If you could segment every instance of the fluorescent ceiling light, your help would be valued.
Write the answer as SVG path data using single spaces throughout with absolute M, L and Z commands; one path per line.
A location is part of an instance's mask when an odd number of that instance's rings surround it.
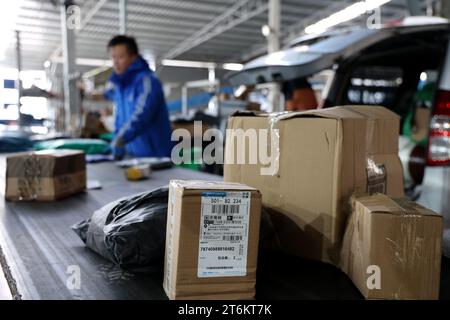
M 200 68 L 207 68 L 205 69 L 214 68 L 221 68 L 226 70 L 239 71 L 243 69 L 243 64 L 235 63 L 228 63 L 218 64 L 210 62 L 194 61 L 182 60 L 178 60 L 164 59 L 160 62 L 164 66 L 177 67 Z
M 111 67 L 112 65 L 112 61 L 110 60 L 99 59 L 81 58 L 76 58 L 76 64 L 80 65 L 91 66 L 102 66 Z
M 243 64 L 237 63 L 228 63 L 218 64 L 210 62 L 195 61 L 181 60 L 177 60 L 163 59 L 160 64 L 164 66 L 177 67 L 200 68 L 208 69 L 213 68 L 219 68 L 227 70 L 238 71 L 243 70 Z M 84 58 L 76 58 L 76 65 L 81 65 L 99 67 L 112 67 L 112 63 L 111 60 L 96 59 Z M 63 63 L 62 57 L 58 57 L 55 59 L 52 61 L 58 63 Z
M 160 63 L 164 66 L 179 67 L 200 68 L 214 68 L 216 67 L 216 63 L 206 62 L 197 61 L 179 60 L 163 59 Z
M 108 59 L 101 59 L 81 58 L 76 58 L 74 62 L 78 65 L 90 66 L 99 67 L 103 66 L 108 67 L 112 67 L 112 61 Z M 62 57 L 57 57 L 52 60 L 53 62 L 58 63 L 63 63 L 64 61 Z
M 223 69 L 228 70 L 235 71 L 239 71 L 243 69 L 243 64 L 237 63 L 224 63 L 222 66 Z
M 325 32 L 328 29 L 339 24 L 349 21 L 367 12 L 375 9 L 391 1 L 392 0 L 367 0 L 365 1 L 360 1 L 349 6 L 339 11 L 332 14 L 328 17 L 317 22 L 305 28 L 305 33 L 310 34 L 317 34 Z

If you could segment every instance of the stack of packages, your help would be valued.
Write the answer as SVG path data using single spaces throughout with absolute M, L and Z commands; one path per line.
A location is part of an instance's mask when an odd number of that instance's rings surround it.
M 258 190 L 241 184 L 233 183 L 174 180 L 170 182 L 167 221 L 164 278 L 164 288 L 167 295 L 170 299 L 254 299 L 255 293 L 256 271 L 261 210 L 261 196 Z
M 6 164 L 6 184 L 5 199 L 11 201 L 51 201 L 66 197 L 86 189 L 86 172 L 85 155 L 82 151 L 62 150 L 50 150 L 22 153 L 17 154 L 7 157 Z
M 398 155 L 399 116 L 382 107 L 347 106 L 306 112 L 270 114 L 239 113 L 230 118 L 227 135 L 224 181 L 244 183 L 261 191 L 263 205 L 269 210 L 276 233 L 273 245 L 287 253 L 330 263 L 340 267 L 347 273 L 367 298 L 437 298 L 438 292 L 440 255 L 439 226 L 442 222 L 439 216 L 418 208 L 405 214 L 396 214 L 402 210 L 394 206 L 383 207 L 383 202 L 390 197 L 399 198 L 403 197 L 403 182 L 402 167 Z M 380 193 L 386 194 L 385 198 L 374 196 L 370 201 L 380 202 L 380 207 L 372 206 L 365 211 L 371 218 L 367 229 L 376 228 L 377 238 L 361 238 L 362 232 L 357 236 L 350 230 L 362 227 L 349 218 L 351 197 L 354 192 L 371 194 Z M 377 294 L 368 293 L 359 286 L 363 278 L 369 277 L 365 268 L 377 264 L 382 265 L 381 276 L 381 290 L 376 285 Z M 377 260 L 375 252 L 389 247 L 394 255 L 391 259 L 389 267 Z M 377 219 L 383 215 L 378 211 L 382 207 L 382 212 L 398 219 L 398 223 L 392 224 L 392 219 Z M 410 278 L 421 279 L 421 285 L 411 286 Z M 347 234 L 345 246 L 341 254 L 342 242 L 347 227 Z M 428 279 L 432 279 L 427 290 L 422 289 Z M 252 159 L 252 155 L 258 155 L 260 159 Z M 393 286 L 382 286 L 389 281 Z M 424 241 L 429 237 L 433 237 L 433 241 Z M 353 250 L 357 247 L 360 251 L 356 254 Z M 422 218 L 410 220 L 411 216 Z M 407 271 L 408 276 L 399 276 Z M 391 233 L 399 236 L 391 238 Z M 428 226 L 431 220 L 434 226 Z

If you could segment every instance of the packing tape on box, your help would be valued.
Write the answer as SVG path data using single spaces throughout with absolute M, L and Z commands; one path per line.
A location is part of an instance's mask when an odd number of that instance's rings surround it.
M 268 118 L 269 124 L 269 128 L 271 140 L 271 157 L 275 149 L 275 156 L 273 160 L 274 162 L 273 169 L 267 175 L 274 176 L 278 174 L 280 160 L 280 152 L 281 154 L 280 145 L 280 135 L 279 130 L 277 127 L 279 121 L 287 118 L 288 117 L 292 117 L 292 112 L 285 111 L 279 112 L 269 114 Z
M 403 266 L 407 263 L 415 266 L 415 258 L 421 258 L 423 253 L 420 249 L 424 234 L 418 230 L 417 226 L 423 215 L 413 214 L 416 210 L 411 204 L 401 199 L 392 199 L 402 211 L 401 218 L 402 216 L 401 223 L 400 233 L 396 234 L 396 238 L 392 239 L 387 238 L 385 239 L 391 243 L 391 249 L 395 258 L 395 262 Z M 412 251 L 411 248 L 415 248 Z
M 434 250 L 425 250 L 426 246 L 425 243 L 427 235 L 424 228 L 424 222 L 425 216 L 421 214 L 414 214 L 414 212 L 418 212 L 420 207 L 415 203 L 403 198 L 398 199 L 392 199 L 402 210 L 400 229 L 398 233 L 392 232 L 396 237 L 389 239 L 385 239 L 391 243 L 391 255 L 395 256 L 394 261 L 400 268 L 406 283 L 412 283 L 423 280 L 416 278 L 420 271 L 420 261 L 426 260 L 427 274 L 434 274 L 434 270 L 440 269 L 440 260 L 437 261 L 433 255 Z M 397 299 L 402 296 L 404 290 L 409 289 L 405 286 L 398 289 L 393 298 Z M 434 248 L 441 247 L 441 239 L 438 239 Z
M 72 188 L 80 178 L 80 171 L 68 174 L 54 174 L 65 168 L 55 164 L 55 159 L 47 158 L 35 155 L 34 153 L 28 153 L 19 157 L 15 157 L 11 160 L 7 159 L 7 177 L 8 181 L 11 179 L 16 180 L 18 199 L 20 201 L 28 201 L 35 200 L 42 197 L 47 197 L 48 187 L 48 180 L 53 178 L 59 191 L 63 193 Z M 80 164 L 72 161 L 69 165 L 75 168 Z
M 390 299 L 401 299 L 409 289 L 407 284 L 422 280 L 416 278 L 419 273 L 421 260 L 426 259 L 430 274 L 436 268 L 436 264 L 430 252 L 424 251 L 424 229 L 420 228 L 424 216 L 420 214 L 416 214 L 418 206 L 414 203 L 406 199 L 391 199 L 395 204 L 396 210 L 400 209 L 400 228 L 389 232 L 394 236 L 384 238 L 389 245 L 390 251 L 385 254 L 393 258 L 392 262 L 400 272 L 402 281 L 395 292 L 390 293 Z M 341 267 L 349 276 L 355 276 L 353 267 L 356 261 L 363 262 L 363 253 L 365 249 L 362 245 L 365 236 L 370 238 L 370 235 L 366 235 L 364 228 L 365 224 L 364 219 L 368 218 L 364 213 L 364 209 L 362 204 L 357 204 L 358 199 L 362 197 L 369 197 L 368 193 L 354 193 L 349 201 L 352 209 L 352 213 L 348 220 L 346 230 L 350 232 L 348 239 L 349 241 L 343 249 L 348 255 L 342 256 Z M 390 211 L 388 207 L 381 205 L 379 211 Z M 368 198 L 364 200 L 366 205 L 370 205 L 371 200 Z M 379 206 L 377 200 L 373 200 L 373 205 Z
M 218 188 L 216 187 L 224 185 L 224 181 L 215 181 L 193 180 L 185 180 L 171 179 L 169 185 L 171 186 L 180 188 L 199 189 Z M 241 183 L 233 182 L 226 182 L 226 186 L 227 186 L 226 190 L 238 190 L 242 189 L 242 185 Z M 250 188 L 246 185 L 245 190 L 247 190 Z
M 386 169 L 384 165 L 375 163 L 374 159 L 369 155 L 369 145 L 372 143 L 375 136 L 375 131 L 376 121 L 372 119 L 367 119 L 366 138 L 366 170 L 367 178 L 366 191 L 368 194 L 381 193 L 386 194 Z M 357 111 L 354 112 L 358 113 Z
M 363 116 L 366 120 L 365 148 L 366 176 L 367 181 L 365 193 L 366 192 L 369 194 L 380 193 L 387 194 L 387 177 L 386 168 L 384 164 L 376 162 L 373 156 L 374 150 L 371 150 L 370 146 L 374 144 L 375 140 L 377 143 L 375 148 L 376 150 L 375 154 L 380 153 L 384 153 L 384 148 L 379 145 L 380 141 L 381 143 L 384 141 L 376 139 L 376 132 L 381 132 L 380 128 L 377 128 L 378 119 L 368 118 L 366 114 L 352 108 L 351 111 L 359 115 Z M 362 105 L 361 108 L 365 108 Z
M 38 194 L 37 189 L 39 185 L 42 172 L 42 164 L 39 158 L 32 155 L 26 157 L 24 164 L 24 171 L 25 175 L 20 181 L 19 186 L 19 190 L 20 200 L 33 200 L 37 198 Z
M 405 284 L 418 280 L 413 277 L 418 272 L 415 272 L 415 266 L 420 265 L 416 262 L 424 257 L 424 252 L 422 252 L 423 234 L 420 234 L 418 229 L 422 216 L 412 214 L 403 208 L 400 223 L 400 229 L 393 233 L 394 237 L 385 237 L 386 242 L 389 244 L 390 251 L 389 255 L 394 258 L 392 261 L 400 271 Z M 403 289 L 404 291 L 409 289 L 403 286 L 399 286 L 397 290 L 391 296 L 392 299 L 401 299 Z
M 366 158 L 367 186 L 365 191 L 369 194 L 380 193 L 386 194 L 386 169 L 384 164 L 376 164 L 372 157 L 368 156 Z

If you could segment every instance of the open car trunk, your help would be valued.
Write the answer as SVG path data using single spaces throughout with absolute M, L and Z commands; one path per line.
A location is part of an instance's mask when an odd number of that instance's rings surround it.
M 284 50 L 260 57 L 247 63 L 241 71 L 227 75 L 232 85 L 253 85 L 261 83 L 274 82 L 281 82 L 309 76 L 322 70 L 330 68 L 335 64 L 346 59 L 351 59 L 357 56 L 364 50 L 390 38 L 394 39 L 397 37 L 409 37 L 416 33 L 429 32 L 441 32 L 448 33 L 450 29 L 450 24 L 443 24 L 395 27 L 380 29 L 355 29 L 338 32 L 333 32 L 325 33 L 315 38 L 309 39 L 305 41 L 297 43 L 293 46 Z

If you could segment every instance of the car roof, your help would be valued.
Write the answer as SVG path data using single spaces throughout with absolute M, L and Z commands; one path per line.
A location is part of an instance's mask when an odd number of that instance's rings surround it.
M 401 20 L 397 20 L 386 23 L 375 29 L 382 30 L 397 29 L 398 31 L 402 30 L 404 32 L 416 32 L 421 30 L 425 30 L 429 28 L 435 29 L 437 25 L 437 29 L 444 28 L 446 24 L 450 24 L 450 20 L 440 17 L 418 16 L 413 16 L 411 17 L 406 17 Z M 343 34 L 347 34 L 362 29 L 357 27 L 345 27 L 347 28 L 334 29 L 328 30 L 322 33 L 316 34 L 308 34 L 297 37 L 287 43 L 287 47 L 292 47 L 301 44 L 301 43 L 315 41 Z
M 344 59 L 356 54 L 368 47 L 388 38 L 404 34 L 411 34 L 419 32 L 446 30 L 450 30 L 450 23 L 441 23 L 429 24 L 412 24 L 407 25 L 405 24 L 385 27 L 376 29 L 368 29 L 355 28 L 331 31 L 315 36 L 297 38 L 298 42 L 292 42 L 290 47 L 284 50 L 262 56 L 247 63 L 241 71 L 227 75 L 232 85 L 253 85 L 259 83 L 281 81 L 285 81 L 308 76 L 321 70 L 332 67 L 338 59 Z

